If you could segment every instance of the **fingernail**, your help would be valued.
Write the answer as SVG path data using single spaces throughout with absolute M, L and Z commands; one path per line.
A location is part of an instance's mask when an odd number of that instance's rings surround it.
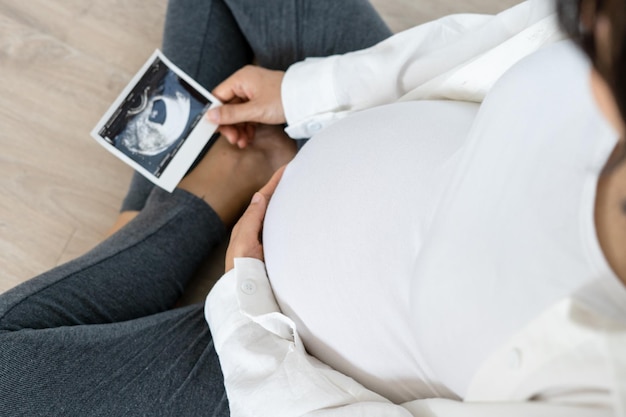
M 220 116 L 219 109 L 212 109 L 207 112 L 207 116 L 210 121 L 214 123 L 219 124 Z
M 261 194 L 257 192 L 257 193 L 254 194 L 252 199 L 251 204 L 256 204 L 260 202 L 261 202 L 262 196 Z

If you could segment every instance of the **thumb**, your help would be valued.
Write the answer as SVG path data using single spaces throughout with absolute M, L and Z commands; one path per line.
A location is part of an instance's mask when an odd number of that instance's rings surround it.
M 257 194 L 261 194 L 267 201 L 271 198 L 275 191 L 280 181 L 285 170 L 287 165 L 283 165 L 275 172 L 267 183 L 261 188 Z
M 273 175 L 266 185 L 254 194 L 250 204 L 242 216 L 236 227 L 240 227 L 242 233 L 260 232 L 266 212 L 269 201 L 273 194 L 279 182 L 286 167 L 286 165 L 278 169 Z
M 251 102 L 244 102 L 246 103 L 230 104 L 226 104 L 207 111 L 207 116 L 212 123 L 219 125 L 231 125 L 245 122 L 256 121 L 256 117 L 258 116 L 256 106 Z
M 263 195 L 257 192 L 253 197 L 251 203 L 233 229 L 226 254 L 225 263 L 225 270 L 228 271 L 234 268 L 234 258 L 250 257 L 263 260 L 263 251 L 260 237 L 267 204 L 267 201 Z
M 257 236 L 261 229 L 265 215 L 268 201 L 264 195 L 258 192 L 256 192 L 253 197 L 250 204 L 239 221 L 240 232 L 243 234 L 249 234 Z

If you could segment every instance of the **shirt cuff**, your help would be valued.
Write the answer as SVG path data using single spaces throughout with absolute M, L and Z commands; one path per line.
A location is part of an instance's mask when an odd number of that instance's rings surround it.
M 309 138 L 329 124 L 335 119 L 330 113 L 340 110 L 340 105 L 336 94 L 333 75 L 334 67 L 340 56 L 333 56 L 325 58 L 310 58 L 289 67 L 282 82 L 281 93 L 283 105 L 288 126 L 286 130 L 287 134 L 294 139 Z
M 238 304 L 243 313 L 253 317 L 280 311 L 279 307 L 275 300 L 267 275 L 264 262 L 253 258 L 235 258 L 235 275 L 237 283 L 237 292 Z
M 258 259 L 248 258 L 236 258 L 234 262 L 235 267 L 220 278 L 208 295 L 205 304 L 205 318 L 210 328 L 216 348 L 222 346 L 232 333 L 241 326 L 256 320 L 255 318 L 278 312 L 279 308 L 275 300 L 266 272 L 264 263 Z

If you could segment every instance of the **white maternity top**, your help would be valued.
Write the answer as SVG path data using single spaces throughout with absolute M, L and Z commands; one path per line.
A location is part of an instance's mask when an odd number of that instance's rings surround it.
M 508 71 L 492 89 L 482 105 L 447 101 L 406 102 L 367 110 L 333 124 L 311 140 L 289 166 L 271 202 L 265 222 L 264 244 L 267 269 L 279 306 L 295 323 L 309 353 L 373 390 L 396 402 L 435 396 L 462 398 L 477 368 L 487 356 L 550 305 L 592 283 L 604 282 L 614 287 L 617 280 L 602 255 L 595 233 L 593 212 L 598 175 L 617 142 L 617 135 L 596 108 L 589 85 L 589 63 L 570 42 L 562 42 L 530 56 Z M 611 308 L 609 296 L 601 302 Z

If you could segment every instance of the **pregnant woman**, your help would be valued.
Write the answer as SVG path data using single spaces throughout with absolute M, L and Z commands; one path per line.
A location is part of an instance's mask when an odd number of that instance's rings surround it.
M 164 53 L 229 104 L 208 116 L 221 123 L 223 137 L 170 195 L 135 177 L 116 233 L 83 257 L 36 278 L 0 296 L 0 409 L 10 415 L 432 416 L 579 416 L 610 416 L 622 408 L 625 329 L 624 247 L 622 139 L 624 130 L 624 1 L 560 1 L 561 17 L 572 39 L 565 40 L 555 21 L 555 4 L 542 0 L 526 2 L 497 16 L 460 15 L 423 25 L 392 37 L 366 1 L 308 2 L 212 0 L 169 3 Z M 205 304 L 173 309 L 187 279 L 252 197 L 252 202 L 234 229 L 226 258 L 227 274 L 216 284 Z M 251 123 L 285 124 L 291 138 L 312 137 L 292 162 L 257 193 L 252 193 L 294 155 L 294 145 L 276 130 Z M 254 58 L 265 69 L 249 66 L 220 82 Z

